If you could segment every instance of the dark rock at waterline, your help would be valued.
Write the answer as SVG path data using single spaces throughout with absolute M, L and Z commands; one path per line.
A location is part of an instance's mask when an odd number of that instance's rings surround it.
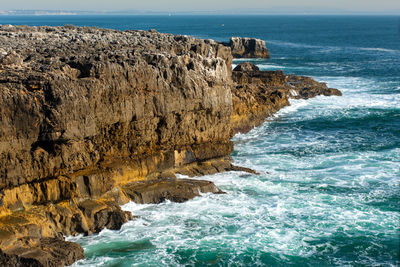
M 75 243 L 62 240 L 58 238 L 38 238 L 34 239 L 23 239 L 19 240 L 19 244 L 10 249 L 5 253 L 0 250 L 0 266 L 7 267 L 25 267 L 29 266 L 34 267 L 55 267 L 69 265 L 73 264 L 76 261 L 84 258 L 84 252 L 81 246 Z
M 0 266 L 9 267 L 23 267 L 27 266 L 38 267 L 42 266 L 41 264 L 38 260 L 34 259 L 19 257 L 21 256 L 11 254 L 7 254 L 3 252 L 0 249 Z
M 287 78 L 287 83 L 291 90 L 291 97 L 297 99 L 308 99 L 319 95 L 330 96 L 342 96 L 342 92 L 337 89 L 327 87 L 326 83 L 317 82 L 313 79 L 309 77 L 302 76 L 288 75 Z
M 86 218 L 89 218 L 89 221 L 93 222 L 92 226 L 88 230 L 87 234 L 93 233 L 97 233 L 106 228 L 112 230 L 119 230 L 123 224 L 134 218 L 130 212 L 122 211 L 120 207 L 117 202 L 111 201 L 98 201 L 87 199 L 79 203 L 79 209 L 82 211 Z
M 255 65 L 253 63 L 245 62 L 243 63 L 242 63 L 236 66 L 233 71 L 252 72 L 259 71 L 259 68 Z
M 203 180 L 181 179 L 162 179 L 158 180 L 149 181 L 131 184 L 123 187 L 124 192 L 135 202 L 141 204 L 149 204 L 151 203 L 156 204 L 164 202 L 166 199 L 174 202 L 183 202 L 194 198 L 195 197 L 200 196 L 200 193 L 209 193 L 220 194 L 224 193 L 211 182 Z

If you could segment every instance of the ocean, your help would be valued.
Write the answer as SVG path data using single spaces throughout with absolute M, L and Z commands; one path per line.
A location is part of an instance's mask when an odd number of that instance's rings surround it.
M 182 204 L 167 202 L 157 205 L 125 204 L 122 209 L 131 211 L 137 217 L 117 231 L 104 230 L 96 235 L 67 238 L 84 246 L 86 258 L 72 265 L 76 266 L 399 266 L 400 214 L 400 18 L 395 16 L 0 16 L 0 24 L 55 25 L 69 24 L 117 29 L 156 29 L 161 32 L 189 35 L 202 38 L 226 41 L 232 36 L 254 37 L 266 40 L 272 59 L 249 59 L 263 70 L 283 69 L 285 73 L 310 76 L 344 92 L 342 97 L 318 97 L 308 100 L 291 100 L 291 106 L 283 109 L 263 124 L 246 134 L 239 134 L 232 138 L 235 146 L 232 156 L 235 164 L 260 171 L 259 176 L 236 172 L 231 172 L 196 178 L 211 180 L 228 194 L 222 195 L 207 194 Z M 235 64 L 245 60 L 235 60 Z

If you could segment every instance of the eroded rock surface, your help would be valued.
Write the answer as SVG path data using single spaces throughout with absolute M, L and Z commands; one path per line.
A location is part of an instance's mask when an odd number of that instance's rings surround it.
M 184 202 L 198 196 L 202 193 L 207 193 L 222 194 L 223 192 L 210 181 L 186 179 L 163 179 L 161 180 L 147 181 L 128 185 L 124 187 L 124 190 L 129 197 L 135 202 L 141 204 L 145 204 L 149 203 L 158 204 L 168 200 L 175 202 Z
M 131 31 L 123 32 L 91 28 L 11 27 L 1 26 L 0 31 L 0 43 L 7 54 L 1 60 L 0 82 L 1 86 L 0 171 L 0 188 L 8 188 L 89 168 L 99 163 L 120 158 L 138 158 L 163 151 L 187 151 L 191 146 L 214 145 L 218 147 L 229 146 L 229 120 L 232 108 L 229 76 L 231 56 L 228 48 L 220 44 L 188 37 L 141 31 Z M 192 152 L 193 160 L 207 160 L 208 154 Z M 208 49 L 215 50 L 217 58 L 207 58 Z M 218 150 L 214 150 L 212 157 L 218 156 Z M 170 158 L 172 165 L 175 158 Z
M 234 83 L 232 90 L 233 108 L 232 121 L 231 125 L 234 132 L 246 132 L 256 126 L 261 124 L 269 117 L 284 107 L 290 105 L 289 98 L 302 99 L 306 99 L 320 95 L 329 96 L 333 95 L 340 96 L 341 92 L 336 89 L 327 87 L 325 83 L 320 83 L 309 77 L 290 75 L 286 75 L 281 71 L 260 71 L 258 67 L 251 63 L 246 62 L 238 65 L 233 71 L 232 76 Z
M 0 26 L 0 265 L 29 266 L 65 266 L 83 257 L 82 248 L 63 239 L 64 235 L 89 234 L 96 233 L 105 228 L 116 230 L 133 217 L 130 213 L 121 210 L 120 205 L 132 201 L 139 203 L 159 203 L 165 200 L 183 202 L 205 193 L 224 193 L 211 182 L 176 178 L 175 173 L 196 176 L 232 170 L 256 173 L 249 169 L 233 166 L 229 157 L 233 147 L 230 138 L 236 131 L 245 131 L 260 124 L 268 117 L 289 103 L 288 98 L 307 98 L 319 95 L 341 95 L 337 91 L 306 77 L 286 76 L 280 71 L 260 71 L 255 65 L 243 63 L 232 72 L 231 65 L 233 57 L 270 57 L 264 41 L 245 38 L 233 38 L 228 46 L 213 41 L 158 33 L 154 31 L 119 31 L 68 26 L 53 27 Z
M 265 41 L 259 39 L 249 38 L 237 37 L 233 37 L 229 40 L 231 41 L 226 45 L 230 47 L 232 51 L 232 55 L 236 58 L 270 58 L 270 54 L 267 48 L 266 49 L 266 45 Z
M 232 150 L 229 121 L 232 112 L 231 83 L 230 77 L 232 56 L 228 47 L 210 40 L 201 40 L 189 37 L 142 31 L 119 31 L 91 28 L 71 27 L 48 27 L 0 26 L 0 201 L 0 247 L 9 254 L 21 247 L 21 239 L 54 238 L 79 233 L 92 234 L 105 228 L 116 229 L 133 217 L 120 209 L 119 205 L 131 200 L 119 186 L 140 181 L 152 180 L 164 173 L 192 163 L 226 157 Z M 192 187 L 197 190 L 198 184 L 185 185 L 188 191 Z M 211 50 L 214 57 L 208 57 Z M 163 186 L 164 190 L 173 190 Z M 217 190 L 211 186 L 210 191 Z
M 342 93 L 338 89 L 332 88 L 327 87 L 326 83 L 317 82 L 313 79 L 309 77 L 291 75 L 287 75 L 287 83 L 291 90 L 291 97 L 297 99 L 307 99 L 315 97 L 319 95 L 330 96 L 342 96 Z
M 60 238 L 40 238 L 34 239 L 30 238 L 28 239 L 23 239 L 19 240 L 19 244 L 14 247 L 6 253 L 5 253 L 0 250 L 0 266 L 8 267 L 22 267 L 33 266 L 37 267 L 46 266 L 46 267 L 72 265 L 76 261 L 84 258 L 84 252 L 81 246 L 75 243 L 65 241 Z

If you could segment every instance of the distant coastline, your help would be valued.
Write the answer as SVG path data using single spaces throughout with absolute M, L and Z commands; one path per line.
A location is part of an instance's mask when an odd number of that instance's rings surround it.
M 81 12 L 71 11 L 67 11 L 41 10 L 12 10 L 10 11 L 0 11 L 0 15 L 11 15 L 9 16 L 16 15 L 34 15 L 38 16 L 55 15 L 82 15 L 86 13 Z
M 170 15 L 168 16 L 175 15 L 253 15 L 257 16 L 262 15 L 277 15 L 300 16 L 333 16 L 400 16 L 400 10 L 393 10 L 385 12 L 380 12 L 376 13 L 355 11 L 351 10 L 305 10 L 301 9 L 287 10 L 255 10 L 251 9 L 231 10 L 218 10 L 176 11 L 162 11 L 140 10 L 116 10 L 112 11 L 98 10 L 42 10 L 20 9 L 13 10 L 0 10 L 0 16 L 57 16 L 86 15 Z

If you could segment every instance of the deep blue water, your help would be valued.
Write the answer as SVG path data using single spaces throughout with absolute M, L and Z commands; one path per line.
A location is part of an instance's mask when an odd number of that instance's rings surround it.
M 272 56 L 269 60 L 251 60 L 263 69 L 282 69 L 287 73 L 311 76 L 341 90 L 345 94 L 341 97 L 319 97 L 306 101 L 302 100 L 290 101 L 293 105 L 280 111 L 275 117 L 247 134 L 234 136 L 235 150 L 232 155 L 236 164 L 247 166 L 264 173 L 261 177 L 239 173 L 227 173 L 198 178 L 212 180 L 225 191 L 228 195 L 209 195 L 181 204 L 167 202 L 159 205 L 138 205 L 131 203 L 123 207 L 140 217 L 127 224 L 119 231 L 106 230 L 95 236 L 69 238 L 84 245 L 87 258 L 75 266 L 277 266 L 399 266 L 400 184 L 400 19 L 394 16 L 122 16 L 37 16 L 27 17 L 0 16 L 0 24 L 57 25 L 71 24 L 119 29 L 156 29 L 161 32 L 180 34 L 225 41 L 232 36 L 256 37 L 266 40 Z

